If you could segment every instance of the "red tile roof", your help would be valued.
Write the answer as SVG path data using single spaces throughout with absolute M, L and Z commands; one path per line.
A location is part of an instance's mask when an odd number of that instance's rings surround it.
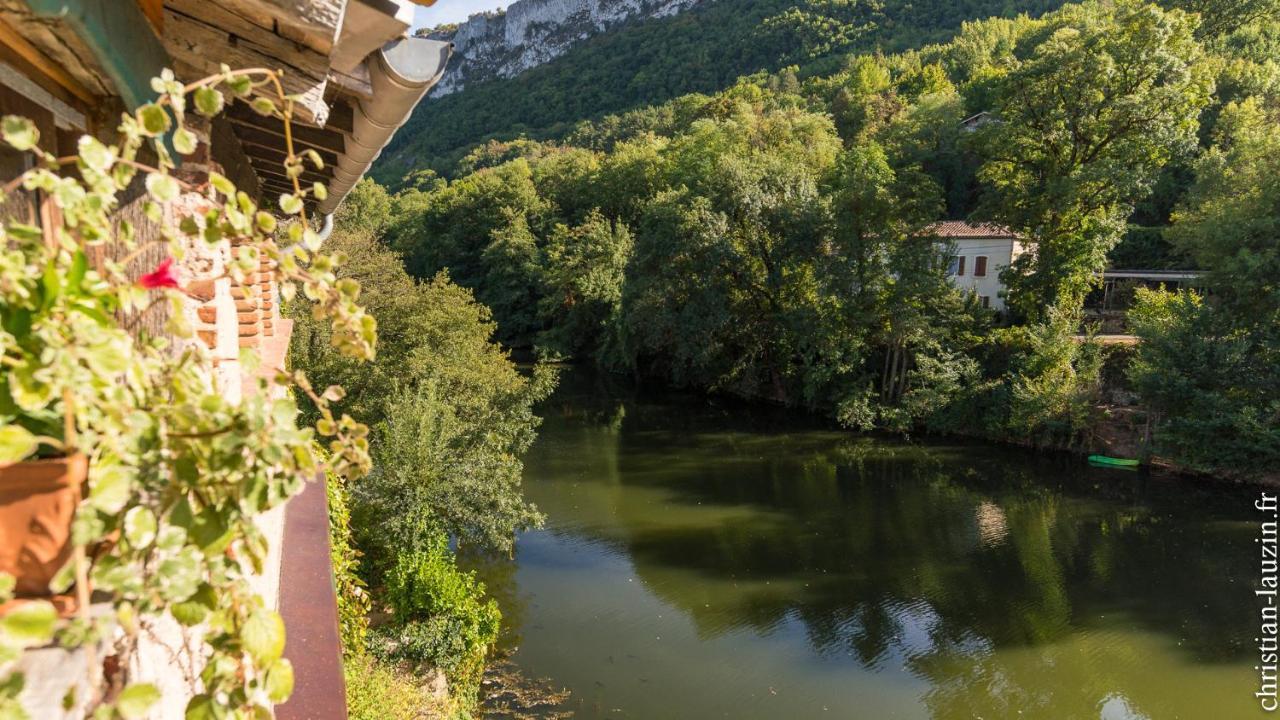
M 994 224 L 987 223 L 973 224 L 966 221 L 939 221 L 925 228 L 922 235 L 944 238 L 1012 238 L 1017 236 L 1007 228 Z

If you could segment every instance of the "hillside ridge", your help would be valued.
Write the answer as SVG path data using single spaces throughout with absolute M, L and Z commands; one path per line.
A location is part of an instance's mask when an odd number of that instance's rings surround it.
M 472 15 L 465 22 L 427 32 L 428 37 L 455 42 L 455 54 L 450 71 L 432 91 L 432 97 L 440 97 L 460 91 L 470 84 L 498 78 L 510 78 L 560 56 L 579 43 L 628 21 L 671 16 L 708 0 L 517 0 L 505 10 Z

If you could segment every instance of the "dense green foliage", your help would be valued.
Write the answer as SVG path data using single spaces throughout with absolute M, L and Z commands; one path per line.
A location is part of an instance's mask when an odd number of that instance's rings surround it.
M 1000 121 L 985 125 L 974 134 L 978 153 L 984 162 L 978 173 L 986 189 L 981 214 L 1036 240 L 1036 252 L 1022 255 L 1005 274 L 1010 304 L 1025 318 L 1041 320 L 1049 307 L 1078 308 L 1098 272 L 1106 268 L 1107 252 L 1118 242 L 1136 201 L 1149 193 L 1162 167 L 1195 148 L 1199 109 L 1205 105 L 1212 84 L 1193 35 L 1195 18 L 1176 12 L 1160 12 L 1153 6 L 1121 4 L 1113 12 L 1094 5 L 1067 5 L 1015 45 L 1010 70 L 995 77 L 982 89 Z
M 422 549 L 434 530 L 495 549 L 509 549 L 512 535 L 536 522 L 539 516 L 519 495 L 520 455 L 532 441 L 537 422 L 530 406 L 549 391 L 554 378 L 540 368 L 529 379 L 518 371 L 501 348 L 489 339 L 495 329 L 487 309 L 473 301 L 471 294 L 442 275 L 424 283 L 409 278 L 397 256 L 377 243 L 365 229 L 352 222 L 355 230 L 336 233 L 329 243 L 333 250 L 347 255 L 346 275 L 363 281 L 364 301 L 381 326 L 377 360 L 361 368 L 328 351 L 324 329 L 300 317 L 293 347 L 293 361 L 324 383 L 342 378 L 348 385 L 343 407 L 356 416 L 368 418 L 374 427 L 372 450 L 376 464 L 372 474 L 351 486 L 354 536 L 376 567 L 388 567 L 397 552 Z M 366 184 L 349 200 L 344 219 L 369 217 L 380 196 Z
M 1069 5 L 1044 17 L 966 22 L 952 41 L 894 55 L 850 55 L 832 72 L 802 79 L 792 70 L 749 76 L 715 96 L 691 95 L 577 126 L 564 142 L 493 142 L 475 149 L 459 165 L 463 175 L 447 182 L 427 172 L 392 197 L 366 186 L 387 220 L 372 230 L 403 254 L 410 273 L 426 279 L 443 270 L 495 312 L 501 341 L 555 357 L 590 358 L 608 368 L 678 384 L 806 406 L 832 415 L 851 427 L 959 431 L 1034 443 L 1087 444 L 1100 406 L 1106 353 L 1081 330 L 1081 306 L 1111 255 L 1159 267 L 1195 265 L 1209 270 L 1218 315 L 1254 318 L 1246 379 L 1221 375 L 1211 408 L 1243 391 L 1258 428 L 1276 425 L 1274 372 L 1249 369 L 1275 360 L 1262 318 L 1274 318 L 1274 197 L 1261 189 L 1274 169 L 1275 112 L 1280 96 L 1275 14 L 1207 32 L 1192 14 L 1133 1 Z M 1009 312 L 993 313 L 948 283 L 946 245 L 926 238 L 930 222 L 947 217 L 999 222 L 1017 229 L 1034 247 L 1007 271 Z M 1162 417 L 1159 451 L 1195 464 L 1176 419 L 1192 411 L 1163 402 L 1152 380 L 1143 396 Z M 817 9 L 857 11 L 841 3 L 811 3 L 790 20 Z M 1162 365 L 1139 352 L 1135 367 Z M 1154 325 L 1135 314 L 1135 324 L 1148 335 Z M 1268 453 L 1269 430 L 1252 443 Z M 1227 291 L 1246 275 L 1251 285 Z M 1129 230 L 1135 220 L 1157 227 Z
M 634 23 L 593 38 L 563 56 L 511 79 L 496 80 L 470 86 L 463 92 L 425 101 L 397 137 L 374 176 L 396 187 L 404 174 L 424 167 L 451 174 L 457 161 L 472 147 L 489 139 L 511 140 L 523 135 L 543 139 L 563 137 L 582 121 L 692 93 L 716 92 L 733 84 L 740 75 L 802 63 L 812 72 L 836 64 L 839 53 L 854 49 L 895 51 L 945 39 L 967 20 L 995 15 L 1040 14 L 1061 4 L 1053 0 L 964 0 L 960 2 L 905 2 L 901 0 L 711 0 L 675 16 Z
M 1190 293 L 1145 292 L 1131 315 L 1137 333 L 1143 338 L 1130 374 L 1145 400 L 1164 417 L 1156 436 L 1161 449 L 1201 469 L 1235 473 L 1274 465 L 1280 457 L 1280 256 L 1280 184 L 1280 113 L 1274 103 L 1267 106 L 1254 97 L 1223 109 L 1215 143 L 1196 163 L 1196 182 L 1176 213 L 1170 234 L 1179 248 L 1209 270 L 1209 298 Z
M 359 574 L 360 553 L 354 546 L 350 522 L 349 495 L 343 478 L 333 473 L 326 473 L 327 504 L 330 528 L 330 554 L 338 607 L 340 638 L 345 658 L 353 657 L 364 652 L 369 624 L 368 615 L 371 608 L 371 598 Z
M 445 536 L 437 533 L 428 544 L 427 549 L 400 554 L 387 577 L 387 599 L 394 611 L 397 622 L 382 632 L 378 649 L 389 657 L 419 666 L 424 665 L 443 669 L 455 683 L 466 686 L 467 694 L 473 694 L 477 690 L 486 650 L 497 638 L 501 615 L 493 599 L 483 600 L 484 585 L 476 581 L 472 573 L 463 573 L 457 569 Z
M 485 588 L 457 570 L 448 537 L 484 549 L 509 551 L 516 532 L 538 523 L 541 516 L 520 496 L 521 455 L 533 439 L 537 423 L 530 406 L 550 391 L 555 379 L 542 367 L 524 376 L 491 338 L 495 328 L 487 309 L 442 274 L 425 283 L 409 278 L 399 257 L 372 238 L 389 215 L 390 199 L 373 184 L 364 184 L 348 199 L 326 248 L 345 257 L 340 276 L 362 280 L 365 305 L 379 323 L 378 356 L 372 363 L 359 367 L 328 349 L 327 328 L 304 314 L 297 314 L 291 360 L 318 383 L 347 382 L 342 409 L 370 421 L 374 469 L 358 482 L 330 478 L 330 515 L 344 646 L 354 665 L 348 677 L 354 717 L 416 717 L 430 700 L 421 690 L 406 686 L 405 671 L 429 665 L 446 671 L 460 713 L 473 706 L 486 651 L 496 637 L 498 617 L 494 602 L 483 599 Z M 391 621 L 368 631 L 369 598 L 363 584 L 386 591 L 373 595 L 374 605 L 389 603 L 394 611 Z M 372 699 L 379 692 L 389 693 L 391 706 L 380 708 Z M 374 657 L 365 655 L 366 635 Z

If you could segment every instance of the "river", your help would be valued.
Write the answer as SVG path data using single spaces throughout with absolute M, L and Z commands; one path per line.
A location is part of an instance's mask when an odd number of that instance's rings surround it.
M 1252 491 L 1189 484 L 1128 471 L 1091 468 L 1077 459 L 959 441 L 908 441 L 853 435 L 803 416 L 690 394 L 639 392 L 606 377 L 571 370 L 541 412 L 545 422 L 526 462 L 525 491 L 548 517 L 544 528 L 521 535 L 514 561 L 482 564 L 481 575 L 504 610 L 504 649 L 520 672 L 571 693 L 557 706 L 578 718 L 697 719 L 966 719 L 1217 720 L 1261 716 L 1254 701 L 1258 520 Z

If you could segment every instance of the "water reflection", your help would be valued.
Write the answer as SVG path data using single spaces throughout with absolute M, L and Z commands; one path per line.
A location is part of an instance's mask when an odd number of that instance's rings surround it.
M 580 717 L 1109 718 L 1229 718 L 1250 716 L 1253 532 L 1247 496 L 1081 467 L 1078 462 L 967 444 L 921 445 L 851 436 L 793 416 L 674 395 L 644 395 L 597 377 L 572 372 L 544 410 L 543 434 L 527 462 L 527 492 L 549 517 L 548 529 L 524 537 L 515 564 L 485 570 L 512 624 L 506 641 L 518 665 L 567 686 Z

